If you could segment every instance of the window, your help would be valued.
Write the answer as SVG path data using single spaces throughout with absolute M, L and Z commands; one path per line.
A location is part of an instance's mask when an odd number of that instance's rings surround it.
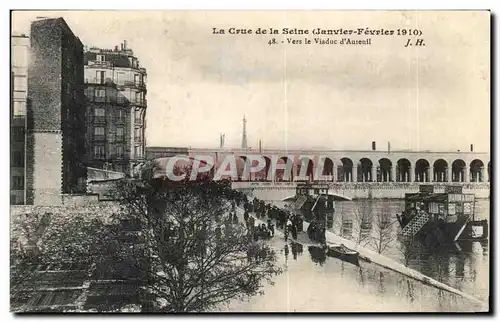
M 456 208 L 454 203 L 449 203 L 448 206 L 448 215 L 455 215 L 456 213 Z
M 27 77 L 25 76 L 15 76 L 14 79 L 14 91 L 27 91 Z
M 125 120 L 125 111 L 121 109 L 117 109 L 116 112 L 117 110 L 116 114 L 117 113 L 116 115 L 118 123 L 119 122 L 124 122 Z
M 140 85 L 140 75 L 138 74 L 134 74 L 134 83 L 136 86 Z
M 95 89 L 95 97 L 98 98 L 104 98 L 106 93 L 105 94 L 105 89 Z
M 117 84 L 120 85 L 124 85 L 125 83 L 125 81 L 126 77 L 125 72 L 117 72 L 116 76 L 117 78 Z
M 13 112 L 14 116 L 16 116 L 25 115 L 26 113 L 25 109 L 26 105 L 27 104 L 23 101 L 14 101 L 13 104 Z
M 94 111 L 94 116 L 103 117 L 105 117 L 105 109 L 103 108 L 95 108 Z
M 141 158 L 142 156 L 142 150 L 141 146 L 136 146 L 134 147 L 135 157 L 137 158 Z
M 13 176 L 12 179 L 12 189 L 16 190 L 20 190 L 24 189 L 24 177 L 22 176 Z
M 105 71 L 96 71 L 96 77 L 97 83 L 102 84 L 104 84 L 105 80 Z
M 97 55 L 97 61 L 104 61 L 105 59 L 104 60 L 104 55 Z
M 105 150 L 104 145 L 95 145 L 94 148 L 94 155 L 95 159 L 104 159 L 105 157 Z
M 21 167 L 24 165 L 24 160 L 22 151 L 13 151 L 12 154 L 12 166 Z
M 124 128 L 122 127 L 117 127 L 116 131 L 117 131 L 116 133 L 117 139 L 123 139 L 124 133 Z
M 116 148 L 116 155 L 118 158 L 122 158 L 124 154 L 124 150 L 123 146 L 119 145 L 117 145 Z
M 463 203 L 463 214 L 471 214 L 472 212 L 472 207 L 471 203 Z
M 105 128 L 103 127 L 95 127 L 94 130 L 94 135 L 97 136 L 104 136 L 105 132 Z
M 135 123 L 138 124 L 142 124 L 141 109 L 136 109 L 135 112 Z
M 141 94 L 143 93 L 137 92 L 135 94 L 135 102 L 140 103 L 141 101 Z
M 137 142 L 141 142 L 142 138 L 142 128 L 136 128 L 135 131 L 135 141 Z
M 15 126 L 17 127 L 12 127 L 12 140 L 15 142 L 24 142 L 24 137 L 25 139 L 24 133 L 24 129 L 23 127 Z
M 27 46 L 21 45 L 14 45 L 12 49 L 12 53 L 13 65 L 15 67 L 27 67 L 28 63 L 28 51 Z

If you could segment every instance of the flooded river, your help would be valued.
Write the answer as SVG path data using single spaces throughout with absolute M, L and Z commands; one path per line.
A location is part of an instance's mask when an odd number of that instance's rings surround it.
M 285 269 L 283 274 L 275 278 L 275 285 L 265 285 L 264 294 L 256 296 L 247 301 L 234 301 L 220 310 L 227 311 L 283 311 L 292 312 L 317 311 L 344 312 L 377 312 L 482 311 L 486 309 L 471 301 L 407 278 L 398 273 L 387 270 L 373 264 L 361 261 L 359 267 L 325 255 L 319 248 L 303 246 L 276 238 L 269 242 L 276 250 Z M 395 214 L 400 213 L 404 205 L 403 201 L 395 200 L 360 200 L 349 202 L 338 202 L 333 224 L 330 230 L 349 239 L 353 239 L 366 247 L 373 249 L 426 275 L 487 302 L 489 290 L 489 260 L 488 245 L 475 242 L 462 242 L 443 249 L 433 249 L 425 248 L 420 245 L 403 245 L 396 238 L 399 227 Z M 489 219 L 489 200 L 479 200 L 476 205 L 476 219 Z M 379 218 L 390 218 L 390 223 L 385 222 L 383 234 Z M 284 203 L 275 203 L 283 207 Z

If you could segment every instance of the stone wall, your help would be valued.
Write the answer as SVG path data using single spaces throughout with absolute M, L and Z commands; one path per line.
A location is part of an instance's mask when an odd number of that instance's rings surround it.
M 89 167 L 87 167 L 87 177 L 88 181 L 100 181 L 113 180 L 120 179 L 125 177 L 125 173 L 101 169 Z

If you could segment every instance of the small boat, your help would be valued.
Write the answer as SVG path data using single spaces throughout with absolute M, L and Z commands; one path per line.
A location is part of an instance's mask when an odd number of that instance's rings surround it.
M 327 254 L 328 256 L 337 258 L 343 261 L 348 262 L 356 266 L 359 266 L 359 253 L 355 251 L 348 248 L 342 244 L 340 245 L 328 245 L 327 248 Z

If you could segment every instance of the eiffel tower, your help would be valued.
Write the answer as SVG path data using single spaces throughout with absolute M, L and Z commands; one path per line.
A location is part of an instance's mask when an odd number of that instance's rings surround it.
M 244 115 L 243 120 L 243 126 L 242 143 L 242 149 L 246 149 L 248 148 L 247 143 L 246 126 L 246 119 Z

